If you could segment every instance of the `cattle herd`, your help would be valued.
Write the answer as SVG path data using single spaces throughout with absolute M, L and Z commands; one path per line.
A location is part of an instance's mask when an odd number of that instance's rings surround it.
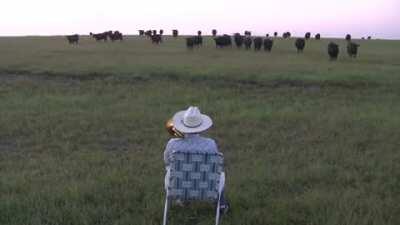
M 217 30 L 213 29 L 211 33 L 215 42 L 216 48 L 221 48 L 232 47 L 234 43 L 237 48 L 244 48 L 249 51 L 253 47 L 255 51 L 259 51 L 263 48 L 267 52 L 271 52 L 274 42 L 274 40 L 267 33 L 265 38 L 261 37 L 254 37 L 251 35 L 251 31 L 245 31 L 243 35 L 236 33 L 233 36 L 225 34 L 217 36 Z M 107 31 L 100 33 L 94 33 L 90 32 L 90 37 L 97 41 L 107 42 L 108 40 L 115 41 L 123 41 L 123 34 L 118 31 Z M 139 30 L 139 36 L 147 37 L 152 43 L 157 45 L 163 42 L 163 38 L 164 30 Z M 203 44 L 203 39 L 202 32 L 198 31 L 196 36 L 185 37 L 186 47 L 190 50 L 201 47 Z M 350 57 L 356 58 L 358 53 L 359 44 L 352 42 L 352 38 L 350 34 L 347 34 L 344 39 L 347 40 L 347 52 Z M 304 38 L 296 38 L 294 44 L 298 53 L 302 53 L 306 46 L 307 41 L 311 38 L 311 33 L 306 31 Z M 337 60 L 339 53 L 339 45 L 331 41 L 328 45 L 328 54 L 331 60 Z M 70 44 L 79 44 L 79 35 L 77 34 L 65 36 Z M 291 38 L 291 32 L 284 32 L 281 37 L 285 39 Z M 172 36 L 177 39 L 178 36 L 178 30 L 172 30 Z M 315 36 L 315 40 L 321 40 L 321 36 L 318 32 Z M 278 36 L 278 32 L 274 32 L 272 37 L 277 38 Z M 371 36 L 368 36 L 368 40 L 370 40 Z

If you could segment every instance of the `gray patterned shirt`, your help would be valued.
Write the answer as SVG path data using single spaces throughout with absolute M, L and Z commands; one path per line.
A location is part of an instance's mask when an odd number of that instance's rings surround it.
M 174 138 L 169 141 L 164 152 L 164 160 L 167 168 L 170 164 L 169 159 L 171 158 L 169 157 L 174 151 L 189 152 L 195 152 L 214 153 L 218 153 L 218 149 L 216 144 L 214 140 L 210 138 L 201 137 L 199 134 L 185 134 L 185 138 Z

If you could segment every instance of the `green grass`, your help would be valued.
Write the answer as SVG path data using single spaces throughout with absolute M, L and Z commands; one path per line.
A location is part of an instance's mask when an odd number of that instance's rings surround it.
M 152 46 L 147 40 L 130 37 L 123 43 L 97 43 L 85 38 L 79 46 L 69 46 L 63 38 L 50 37 L 46 38 L 29 37 L 25 38 L 0 38 L 0 225 L 51 225 L 161 224 L 164 197 L 163 186 L 164 168 L 162 154 L 169 137 L 164 129 L 164 123 L 173 113 L 190 105 L 197 105 L 214 119 L 215 126 L 206 134 L 216 140 L 225 157 L 227 176 L 227 196 L 231 203 L 232 211 L 222 219 L 222 224 L 249 225 L 253 224 L 340 225 L 400 224 L 400 129 L 400 41 L 361 41 L 360 58 L 354 59 L 347 58 L 341 41 L 342 52 L 338 62 L 329 62 L 325 48 L 329 40 L 307 42 L 305 53 L 300 55 L 295 52 L 292 40 L 277 40 L 272 53 L 257 53 L 234 49 L 216 50 L 209 39 L 204 48 L 189 52 L 184 48 L 183 40 L 167 40 L 162 46 Z M 213 207 L 195 205 L 188 209 L 172 208 L 170 224 L 213 224 Z

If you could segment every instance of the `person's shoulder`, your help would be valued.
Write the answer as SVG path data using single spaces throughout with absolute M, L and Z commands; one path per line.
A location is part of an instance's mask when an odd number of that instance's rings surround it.
M 177 143 L 182 139 L 179 138 L 172 138 L 168 141 L 167 145 L 168 146 L 166 147 L 171 146 Z

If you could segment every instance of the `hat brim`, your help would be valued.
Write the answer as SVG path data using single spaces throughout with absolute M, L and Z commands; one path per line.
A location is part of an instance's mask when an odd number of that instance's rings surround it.
M 183 133 L 191 134 L 189 133 L 199 133 L 209 129 L 213 124 L 212 120 L 209 116 L 202 114 L 201 113 L 202 122 L 200 126 L 192 128 L 193 127 L 187 127 L 183 122 L 183 118 L 186 111 L 179 111 L 181 112 L 177 112 L 173 117 L 173 122 L 175 129 Z

